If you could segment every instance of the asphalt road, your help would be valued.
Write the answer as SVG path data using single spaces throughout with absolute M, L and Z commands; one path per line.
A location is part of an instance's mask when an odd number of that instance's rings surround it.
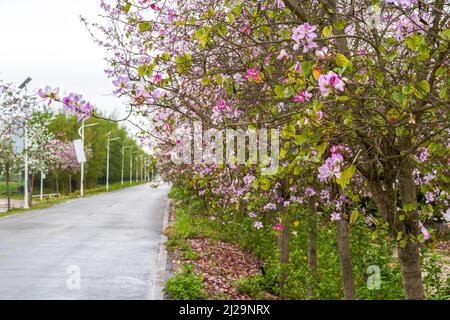
M 168 186 L 163 186 L 153 190 L 146 184 L 82 199 L 78 199 L 46 209 L 27 212 L 0 218 L 0 299 L 160 299 L 165 265 L 165 253 L 162 232 L 166 211 Z

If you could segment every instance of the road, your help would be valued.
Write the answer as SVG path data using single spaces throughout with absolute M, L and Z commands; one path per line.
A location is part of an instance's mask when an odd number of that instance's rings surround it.
M 162 231 L 167 209 L 167 185 L 153 190 L 146 184 L 81 199 L 76 199 L 50 208 L 11 215 L 0 219 L 0 299 L 160 299 L 165 265 L 164 237 Z

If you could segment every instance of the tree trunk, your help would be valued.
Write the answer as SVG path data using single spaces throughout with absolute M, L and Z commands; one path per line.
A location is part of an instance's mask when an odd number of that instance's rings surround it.
M 73 193 L 72 192 L 72 176 L 73 175 L 69 174 L 69 194 Z
M 420 299 L 424 299 L 424 292 L 422 278 L 418 243 L 417 238 L 419 232 L 418 220 L 419 222 L 417 209 L 413 209 L 410 211 L 405 213 L 405 219 L 404 219 L 400 230 L 409 238 L 406 244 L 403 248 L 399 245 L 398 250 L 401 269 L 403 280 L 403 286 L 406 299 L 412 299 L 416 300 Z M 413 174 L 413 167 L 408 158 L 399 168 L 398 177 L 399 182 L 400 198 L 403 206 L 417 203 L 417 196 Z M 409 239 L 412 236 L 414 240 Z
M 5 167 L 6 175 L 6 183 L 7 201 L 7 210 L 10 211 L 11 209 L 11 202 L 10 185 L 10 167 L 9 162 L 6 162 L 6 169 Z
M 308 264 L 310 271 L 311 277 L 311 281 L 308 286 L 308 297 L 313 300 L 314 296 L 314 286 L 316 281 L 317 275 L 317 245 L 316 241 L 317 235 L 317 210 L 315 204 L 314 198 L 310 196 L 309 200 L 308 221 L 308 231 L 307 235 L 308 247 Z
M 289 270 L 289 229 L 289 224 L 287 220 L 287 213 L 283 216 L 282 225 L 282 230 L 280 231 L 279 240 L 280 258 L 281 268 L 280 291 L 282 297 L 284 297 L 284 288 L 287 281 L 288 274 Z
M 346 300 L 356 300 L 356 292 L 355 287 L 352 260 L 349 237 L 348 223 L 343 216 L 341 219 L 337 221 L 337 240 L 340 263 L 340 266 L 343 283 L 344 295 Z

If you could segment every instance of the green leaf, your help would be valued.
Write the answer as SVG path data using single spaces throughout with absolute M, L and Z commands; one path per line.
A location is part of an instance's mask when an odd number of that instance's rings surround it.
M 139 23 L 138 28 L 139 32 L 143 32 L 150 31 L 152 28 L 152 23 L 147 21 Z
M 403 233 L 404 232 L 400 231 L 397 236 L 397 241 L 400 241 L 402 238 Z
M 337 96 L 336 99 L 338 101 L 344 102 L 349 100 L 349 97 L 344 95 L 345 96 Z
M 359 216 L 359 212 L 358 208 L 355 208 L 352 212 L 350 218 L 350 223 L 353 224 L 356 222 Z
M 278 98 L 284 98 L 284 92 L 285 88 L 281 85 L 276 85 L 274 89 L 274 91 Z
M 291 32 L 290 30 L 286 28 L 287 29 L 282 29 L 281 33 L 280 34 L 282 39 L 285 40 L 289 40 L 291 37 Z
M 394 100 L 395 101 L 403 106 L 405 106 L 407 101 L 407 97 L 401 92 L 399 91 L 395 91 L 392 93 L 392 97 Z
M 344 187 L 350 183 L 350 180 L 353 175 L 356 171 L 356 166 L 352 165 L 350 166 L 341 172 L 341 176 L 338 180 L 337 178 L 336 180 L 343 189 Z
M 413 90 L 415 89 L 412 85 L 408 84 L 402 87 L 402 92 L 407 95 L 415 91 Z
M 152 68 L 148 65 L 144 64 L 140 66 L 139 66 L 137 70 L 138 74 L 141 77 L 145 77 L 143 76 L 147 75 L 151 74 L 152 70 Z
M 164 52 L 161 57 L 162 57 L 163 61 L 167 62 L 170 58 L 170 54 L 166 52 Z
M 419 82 L 416 84 L 417 93 L 417 96 L 420 98 L 424 98 L 430 91 L 430 87 L 429 83 L 425 80 L 423 80 Z
M 123 9 L 124 12 L 128 14 L 128 13 L 130 10 L 132 5 L 130 5 L 132 4 L 127 2 L 124 6 Z
M 342 54 L 338 53 L 337 55 L 336 53 L 336 64 L 341 67 L 345 66 L 348 62 L 348 59 Z
M 331 26 L 327 26 L 323 28 L 322 33 L 324 37 L 329 37 L 331 35 L 332 31 L 332 27 Z
M 305 76 L 308 76 L 311 72 L 312 67 L 312 63 L 309 61 L 305 61 L 301 63 L 301 65 L 302 71 Z

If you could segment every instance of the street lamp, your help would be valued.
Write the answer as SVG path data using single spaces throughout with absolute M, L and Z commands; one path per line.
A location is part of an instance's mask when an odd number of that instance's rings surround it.
M 127 149 L 131 148 L 131 146 L 127 146 L 123 145 L 122 148 L 122 161 L 121 178 L 121 186 L 123 186 L 124 182 L 124 164 L 125 156 L 124 158 L 125 153 L 125 149 Z
M 137 151 L 133 151 L 135 152 L 130 152 L 130 178 L 129 176 L 130 182 L 130 186 L 132 183 L 132 179 L 133 173 L 132 169 L 133 165 L 133 154 L 137 153 Z
M 94 123 L 86 125 L 84 120 L 82 121 L 82 125 L 79 129 L 78 132 L 81 138 L 82 142 L 82 147 L 84 150 L 84 128 L 100 124 L 98 123 Z M 82 161 L 81 164 L 81 170 L 80 189 L 80 196 L 84 196 L 84 161 Z
M 120 140 L 120 138 L 119 137 L 115 138 L 109 138 L 111 134 L 111 130 L 107 135 L 107 165 L 106 182 L 106 191 L 109 191 L 109 173 L 110 155 L 110 142 L 113 141 Z
M 25 164 L 24 171 L 24 208 L 27 209 L 29 208 L 29 204 L 28 183 L 28 154 L 27 150 L 28 146 L 28 134 L 27 121 L 25 118 L 24 133 L 24 166 Z M 24 89 L 24 97 L 26 97 L 26 87 L 28 83 L 32 80 L 30 77 L 26 77 L 28 78 L 19 86 L 19 89 Z

